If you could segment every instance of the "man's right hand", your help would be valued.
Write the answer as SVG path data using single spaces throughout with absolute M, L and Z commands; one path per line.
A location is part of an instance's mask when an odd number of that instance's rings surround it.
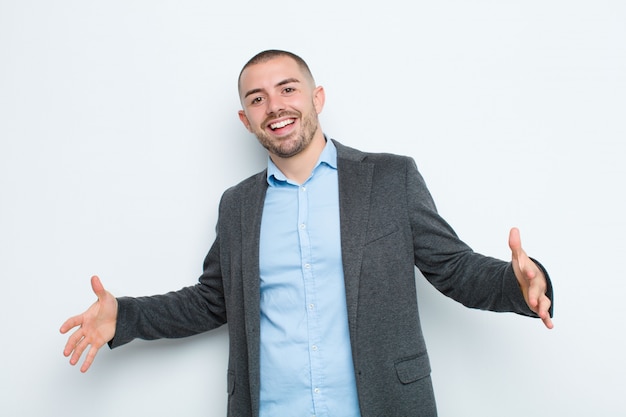
M 68 358 L 71 354 L 70 365 L 76 365 L 84 351 L 89 347 L 84 361 L 80 369 L 81 372 L 86 372 L 92 364 L 99 349 L 113 338 L 115 333 L 118 308 L 117 301 L 115 297 L 105 289 L 97 276 L 93 276 L 91 279 L 92 288 L 98 299 L 91 307 L 81 314 L 70 318 L 64 322 L 60 329 L 63 335 L 73 328 L 78 327 L 69 337 L 63 353 Z

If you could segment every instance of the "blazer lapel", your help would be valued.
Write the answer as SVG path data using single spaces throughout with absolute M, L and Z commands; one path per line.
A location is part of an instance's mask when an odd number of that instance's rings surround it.
M 245 325 L 248 341 L 247 345 L 248 349 L 249 377 L 252 410 L 254 415 L 258 415 L 259 409 L 260 375 L 259 363 L 260 359 L 260 295 L 259 260 L 260 228 L 265 196 L 267 188 L 266 171 L 262 171 L 254 180 L 249 183 L 249 188 L 242 194 L 245 198 L 241 199 L 241 233 L 243 301 L 245 310 Z
M 369 217 L 370 197 L 374 165 L 363 161 L 365 154 L 342 145 L 334 141 L 337 148 L 338 158 L 339 197 L 342 258 L 344 273 L 349 325 L 351 335 L 355 335 L 360 271 L 362 263 L 363 247 L 365 243 Z

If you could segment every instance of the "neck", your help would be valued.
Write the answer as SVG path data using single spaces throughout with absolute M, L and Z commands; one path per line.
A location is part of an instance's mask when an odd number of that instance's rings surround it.
M 296 155 L 288 158 L 282 158 L 272 154 L 270 156 L 273 162 L 288 179 L 302 185 L 310 176 L 326 144 L 324 136 L 320 128 L 316 133 L 310 144 L 302 151 Z

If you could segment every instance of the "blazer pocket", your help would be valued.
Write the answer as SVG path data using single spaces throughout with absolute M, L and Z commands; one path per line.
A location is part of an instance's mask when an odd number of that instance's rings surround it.
M 368 232 L 367 240 L 366 241 L 366 245 L 369 245 L 373 243 L 386 237 L 394 234 L 400 230 L 399 226 L 396 224 L 391 224 L 381 230 L 377 230 Z
M 431 369 L 428 355 L 425 351 L 424 353 L 406 358 L 404 358 L 394 364 L 398 378 L 404 384 L 408 384 L 417 381 L 430 375 Z

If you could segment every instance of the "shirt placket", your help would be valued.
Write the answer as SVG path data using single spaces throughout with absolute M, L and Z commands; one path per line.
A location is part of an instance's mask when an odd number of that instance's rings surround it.
M 311 378 L 311 391 L 313 411 L 313 415 L 321 416 L 324 408 L 323 403 L 323 369 L 321 362 L 320 330 L 317 306 L 317 296 L 315 278 L 315 266 L 311 251 L 311 247 L 309 231 L 309 194 L 306 183 L 305 185 L 300 186 L 298 193 L 298 231 L 300 242 L 305 299 L 305 308 L 307 315 L 307 321 L 308 343 Z

